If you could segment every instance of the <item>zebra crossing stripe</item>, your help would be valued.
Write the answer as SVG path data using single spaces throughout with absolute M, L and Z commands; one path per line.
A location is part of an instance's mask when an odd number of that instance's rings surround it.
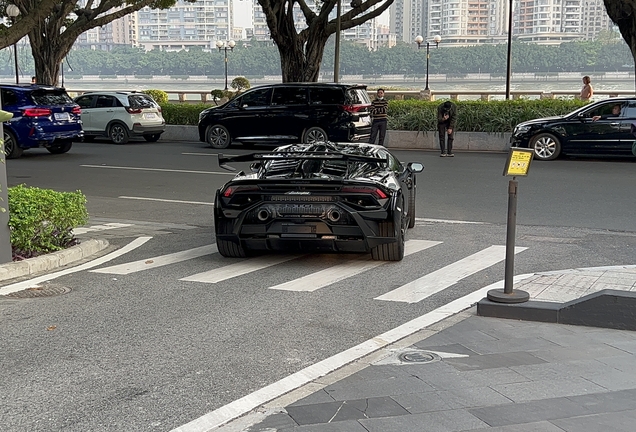
M 101 231 L 132 226 L 132 224 L 112 223 L 108 223 L 101 225 L 95 225 L 87 227 L 82 227 L 74 228 L 71 232 L 75 235 L 86 234 L 84 233 L 95 231 Z
M 382 261 L 373 261 L 369 258 L 366 259 L 353 259 L 347 260 L 343 263 L 308 275 L 300 278 L 271 287 L 269 289 L 279 290 L 312 292 L 319 289 L 363 272 L 387 263 Z M 405 256 L 410 255 L 437 245 L 443 242 L 438 241 L 416 240 L 408 240 L 405 245 Z
M 253 272 L 272 266 L 296 259 L 303 255 L 267 255 L 260 257 L 254 258 L 238 262 L 219 268 L 200 273 L 180 279 L 183 281 L 187 281 L 209 283 L 215 283 Z
M 211 244 L 183 251 L 156 257 L 143 259 L 136 261 L 94 270 L 90 272 L 100 273 L 124 275 L 132 273 L 151 269 L 196 258 L 207 255 L 217 253 L 217 249 L 216 244 Z
M 415 303 L 419 302 L 453 285 L 459 281 L 471 275 L 489 267 L 505 259 L 505 246 L 494 245 L 417 279 L 394 290 L 375 298 L 377 300 L 394 301 L 398 302 Z M 515 247 L 515 254 L 523 251 L 527 249 L 526 247 Z

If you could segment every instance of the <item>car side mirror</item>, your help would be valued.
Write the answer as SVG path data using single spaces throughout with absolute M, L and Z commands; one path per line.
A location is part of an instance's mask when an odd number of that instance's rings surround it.
M 407 167 L 411 172 L 418 173 L 422 172 L 424 168 L 423 164 L 416 162 L 412 162 L 408 164 Z

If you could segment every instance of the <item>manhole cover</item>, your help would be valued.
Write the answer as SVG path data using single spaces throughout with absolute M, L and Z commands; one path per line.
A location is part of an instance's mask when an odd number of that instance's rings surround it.
M 435 354 L 429 352 L 419 351 L 411 351 L 400 354 L 398 357 L 400 361 L 408 363 L 425 363 L 440 360 L 440 357 Z
M 48 297 L 55 296 L 67 293 L 71 291 L 71 289 L 67 287 L 59 285 L 55 285 L 47 284 L 46 286 L 30 288 L 5 295 L 5 297 L 14 298 L 16 299 L 31 298 Z

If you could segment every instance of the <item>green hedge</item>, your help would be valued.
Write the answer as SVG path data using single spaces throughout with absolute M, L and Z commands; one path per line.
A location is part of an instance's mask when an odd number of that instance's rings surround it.
M 10 239 L 14 254 L 26 258 L 63 249 L 72 245 L 75 240 L 71 229 L 88 223 L 88 213 L 86 207 L 86 198 L 80 191 L 72 192 L 60 192 L 21 185 L 8 188 Z
M 518 100 L 488 101 L 456 101 L 458 113 L 457 131 L 498 133 L 511 132 L 515 125 L 523 121 L 544 117 L 566 114 L 586 104 L 586 102 L 572 99 L 557 99 L 527 100 Z M 416 131 L 437 131 L 436 110 L 438 105 L 444 101 L 402 100 L 389 100 L 389 129 L 393 130 Z M 180 125 L 197 125 L 199 113 L 204 109 L 214 105 L 207 104 L 168 103 L 162 105 L 163 114 L 167 124 Z

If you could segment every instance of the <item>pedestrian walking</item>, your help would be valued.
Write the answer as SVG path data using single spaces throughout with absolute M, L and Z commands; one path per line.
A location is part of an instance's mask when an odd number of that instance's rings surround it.
M 450 101 L 446 101 L 438 106 L 437 111 L 437 118 L 441 157 L 454 157 L 452 150 L 454 138 L 454 134 L 457 116 L 457 112 L 456 105 Z
M 370 141 L 368 142 L 374 144 L 377 136 L 379 135 L 378 145 L 384 145 L 384 142 L 387 128 L 388 116 L 388 102 L 384 97 L 384 90 L 381 88 L 377 90 L 376 97 L 372 103 L 371 109 L 372 123 Z
M 582 78 L 583 84 L 583 86 L 580 93 L 580 99 L 585 101 L 589 101 L 593 95 L 593 88 L 591 84 L 591 79 L 589 76 L 585 76 Z

